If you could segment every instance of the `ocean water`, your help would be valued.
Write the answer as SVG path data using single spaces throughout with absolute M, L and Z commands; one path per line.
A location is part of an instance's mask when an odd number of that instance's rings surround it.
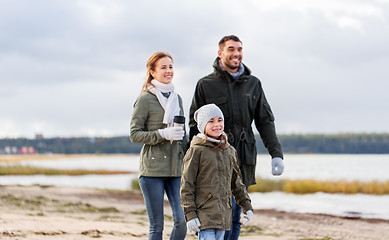
M 287 154 L 284 161 L 285 170 L 282 176 L 271 176 L 271 158 L 267 155 L 258 155 L 258 160 L 256 172 L 258 177 L 275 180 L 280 179 L 303 179 L 330 180 L 389 181 L 389 154 Z M 84 169 L 123 170 L 135 172 L 131 174 L 107 175 L 63 176 L 46 176 L 42 175 L 26 176 L 0 176 L 0 185 L 46 185 L 125 190 L 131 189 L 131 181 L 136 178 L 139 165 L 139 155 L 105 155 L 103 156 L 93 156 L 52 160 L 45 160 L 23 161 L 16 164 L 63 169 Z M 341 216 L 384 219 L 389 219 L 389 209 L 387 205 L 389 201 L 389 195 L 382 196 L 361 194 L 348 195 L 344 194 L 332 194 L 320 193 L 299 195 L 279 192 L 269 193 L 250 193 L 254 209 L 273 209 L 292 212 L 319 213 Z

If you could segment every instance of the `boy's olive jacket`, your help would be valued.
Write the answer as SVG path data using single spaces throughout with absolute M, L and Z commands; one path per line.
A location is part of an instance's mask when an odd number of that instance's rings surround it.
M 189 148 L 184 158 L 181 182 L 181 202 L 185 215 L 187 221 L 197 217 L 200 221 L 201 225 L 200 230 L 214 228 L 224 230 L 229 230 L 231 223 L 232 206 L 231 197 L 234 196 L 237 203 L 242 207 L 244 212 L 248 210 L 252 210 L 251 200 L 241 179 L 241 174 L 236 159 L 236 151 L 228 142 L 224 149 L 215 149 L 217 143 L 206 141 L 204 144 L 204 139 L 196 136 L 192 140 Z

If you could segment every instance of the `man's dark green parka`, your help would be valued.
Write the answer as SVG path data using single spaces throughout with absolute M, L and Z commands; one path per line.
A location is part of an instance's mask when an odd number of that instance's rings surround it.
M 274 118 L 273 114 L 264 94 L 260 80 L 251 74 L 251 71 L 244 65 L 245 69 L 244 73 L 237 79 L 233 79 L 229 73 L 220 67 L 219 62 L 220 58 L 218 57 L 213 64 L 214 72 L 200 79 L 197 84 L 190 110 L 190 118 L 189 122 L 190 132 L 190 141 L 198 132 L 197 125 L 194 119 L 194 112 L 202 106 L 207 104 L 214 103 L 221 109 L 224 115 L 225 123 L 225 131 L 228 137 L 228 142 L 237 149 L 239 166 L 241 170 L 244 184 L 247 186 L 255 184 L 255 170 L 257 153 L 254 134 L 252 130 L 252 122 L 254 121 L 261 138 L 271 157 L 283 157 L 281 146 L 275 131 Z

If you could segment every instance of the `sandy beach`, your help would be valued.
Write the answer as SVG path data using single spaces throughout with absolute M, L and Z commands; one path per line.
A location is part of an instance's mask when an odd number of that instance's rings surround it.
M 89 239 L 93 238 L 110 239 L 148 239 L 148 222 L 143 199 L 140 192 L 122 192 L 80 188 L 27 186 L 0 186 L 0 239 Z M 376 220 L 353 219 L 323 215 L 281 212 L 271 210 L 255 210 L 254 217 L 248 225 L 243 227 L 240 239 L 253 240 L 270 240 L 274 239 L 287 240 L 307 240 L 314 239 L 327 240 L 331 239 L 376 240 L 389 239 L 389 221 Z M 172 224 L 171 212 L 168 203 L 165 203 L 165 224 L 164 239 L 168 239 Z M 185 239 L 197 239 L 195 235 L 189 233 Z

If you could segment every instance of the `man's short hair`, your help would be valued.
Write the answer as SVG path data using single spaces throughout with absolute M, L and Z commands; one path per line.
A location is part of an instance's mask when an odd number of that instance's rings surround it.
M 227 35 L 229 36 L 224 36 L 219 42 L 219 49 L 222 50 L 226 42 L 230 40 L 234 40 L 233 41 L 242 43 L 238 37 L 234 35 Z

